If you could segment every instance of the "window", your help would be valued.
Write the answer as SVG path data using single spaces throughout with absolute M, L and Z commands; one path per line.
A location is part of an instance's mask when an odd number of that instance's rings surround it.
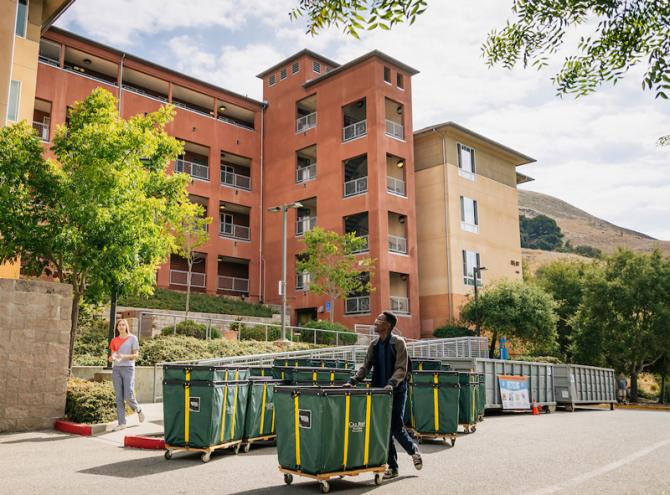
M 280 80 L 283 80 L 287 78 L 287 69 L 282 69 L 280 72 Z
M 19 106 L 21 86 L 21 82 L 19 81 L 11 80 L 10 85 L 7 118 L 8 121 L 17 122 L 19 117 Z
M 478 212 L 477 201 L 467 197 L 460 196 L 461 210 L 461 229 L 467 231 L 477 233 L 479 232 L 478 221 Z
M 404 79 L 402 74 L 398 73 L 396 79 L 396 84 L 398 88 L 403 89 L 404 89 Z
M 234 232 L 233 214 L 222 213 L 220 214 L 221 228 L 221 233 L 232 235 Z
M 18 0 L 15 31 L 15 35 L 26 38 L 27 29 L 28 15 L 28 0 Z
M 291 70 L 292 74 L 295 74 L 299 72 L 299 67 L 300 67 L 298 62 L 294 62 L 291 67 Z
M 475 276 L 475 268 L 481 266 L 480 261 L 480 257 L 479 253 L 470 251 L 462 250 L 463 264 L 464 284 L 474 286 Z M 481 270 L 477 277 L 477 286 L 482 286 L 481 274 Z
M 321 71 L 321 66 L 319 62 L 313 61 L 313 71 L 316 73 L 320 73 Z
M 458 146 L 458 157 L 459 175 L 467 178 L 474 181 L 474 175 L 476 170 L 475 165 L 475 150 L 459 143 Z
M 273 74 L 269 76 L 268 82 L 269 86 L 272 86 L 276 84 L 276 76 L 277 75 Z
M 391 82 L 391 73 L 390 68 L 386 67 L 384 67 L 384 81 L 390 84 Z

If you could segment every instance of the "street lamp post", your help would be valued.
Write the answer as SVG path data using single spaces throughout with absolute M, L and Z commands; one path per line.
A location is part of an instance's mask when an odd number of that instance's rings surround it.
M 486 267 L 480 267 L 478 263 L 477 266 L 473 268 L 474 278 L 474 299 L 476 304 L 478 297 L 478 282 L 481 276 L 481 272 L 486 270 Z M 476 334 L 478 337 L 481 336 L 481 321 L 479 308 L 477 308 L 476 329 Z
M 286 317 L 287 297 L 286 293 L 287 249 L 287 215 L 288 209 L 295 208 L 299 208 L 303 206 L 301 202 L 293 202 L 295 203 L 285 204 L 269 208 L 269 211 L 274 212 L 282 212 L 282 268 L 280 288 L 281 302 L 281 342 L 288 342 L 286 335 Z

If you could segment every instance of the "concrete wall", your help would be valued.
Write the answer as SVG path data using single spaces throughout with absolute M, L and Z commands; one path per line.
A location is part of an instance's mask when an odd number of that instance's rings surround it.
M 68 356 L 70 337 L 70 316 L 72 304 L 71 286 L 62 284 L 30 280 L 0 279 L 0 392 L 0 432 L 51 428 L 54 420 L 63 416 L 64 411 L 68 370 Z
M 162 367 L 156 367 L 154 376 L 154 367 L 149 366 L 135 367 L 135 396 L 139 403 L 149 403 L 153 402 L 154 390 L 154 382 L 157 389 L 158 396 L 162 393 L 160 389 L 162 387 L 163 371 Z M 72 376 L 78 378 L 89 380 L 93 380 L 95 374 L 101 372 L 104 368 L 100 366 L 73 366 L 72 371 Z

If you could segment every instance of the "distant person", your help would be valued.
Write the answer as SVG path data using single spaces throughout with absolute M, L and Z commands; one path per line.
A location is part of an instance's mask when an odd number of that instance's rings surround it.
M 374 325 L 378 338 L 372 341 L 369 345 L 363 365 L 351 379 L 347 385 L 351 386 L 364 380 L 372 369 L 372 386 L 393 391 L 392 413 L 391 420 L 391 432 L 388 451 L 388 468 L 384 474 L 384 479 L 396 478 L 399 474 L 398 469 L 397 454 L 394 442 L 394 437 L 412 458 L 415 467 L 418 471 L 423 468 L 422 459 L 417 446 L 412 440 L 404 426 L 403 420 L 407 391 L 408 356 L 404 339 L 391 333 L 397 322 L 397 318 L 392 312 L 384 311 L 375 320 Z
M 108 359 L 112 364 L 112 379 L 116 397 L 118 424 L 113 431 L 117 431 L 126 428 L 125 403 L 126 401 L 132 410 L 138 413 L 140 424 L 145 420 L 145 416 L 134 395 L 135 375 L 135 361 L 139 356 L 139 343 L 137 337 L 129 333 L 129 327 L 126 319 L 118 319 L 115 328 L 115 336 L 112 340 L 109 347 L 111 354 Z
M 627 381 L 626 377 L 622 371 L 617 380 L 617 398 L 619 403 L 625 403 L 627 394 Z

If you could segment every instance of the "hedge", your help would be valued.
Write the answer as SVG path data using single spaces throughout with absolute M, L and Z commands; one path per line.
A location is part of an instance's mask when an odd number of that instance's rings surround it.
M 76 378 L 71 378 L 68 382 L 67 389 L 65 414 L 67 419 L 74 422 L 91 424 L 111 422 L 117 419 L 115 394 L 111 382 L 96 382 L 88 381 Z
M 268 326 L 260 325 L 248 326 L 243 323 L 238 323 L 236 330 L 238 331 L 241 340 L 266 341 L 266 340 L 273 341 L 281 339 L 281 329 L 275 326 Z M 267 340 L 266 337 L 266 331 L 267 333 Z
M 176 326 L 176 334 L 179 335 L 194 337 L 202 340 L 206 339 L 207 333 L 207 325 L 198 323 L 191 320 L 180 321 Z M 175 331 L 175 327 L 172 325 L 164 327 L 161 331 L 161 335 L 174 335 Z M 220 338 L 221 334 L 217 328 L 211 326 L 210 333 L 211 338 L 216 339 Z
M 462 325 L 452 325 L 448 324 L 441 327 L 437 328 L 433 331 L 433 336 L 437 338 L 444 338 L 467 337 L 472 337 L 476 336 L 475 332 L 466 327 Z

